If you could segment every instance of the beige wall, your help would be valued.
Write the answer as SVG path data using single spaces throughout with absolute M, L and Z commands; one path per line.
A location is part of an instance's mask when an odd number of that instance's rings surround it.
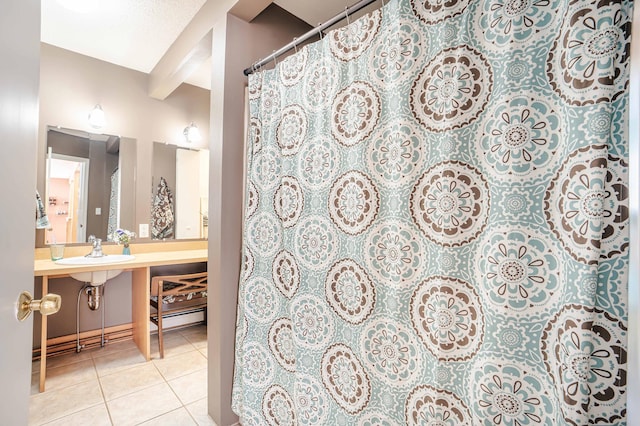
M 243 185 L 245 92 L 247 80 L 242 71 L 256 60 L 269 54 L 309 30 L 309 26 L 281 9 L 270 7 L 250 24 L 230 14 L 224 22 L 216 23 L 213 29 L 213 61 L 214 66 L 212 80 L 211 103 L 211 169 L 210 173 L 209 272 L 210 276 L 208 322 L 209 326 L 208 341 L 208 410 L 214 421 L 220 426 L 231 425 L 238 420 L 231 408 L 231 399 L 235 343 L 234 338 L 241 251 L 242 194 Z
M 123 140 L 136 139 L 136 151 L 132 157 L 136 159 L 136 176 L 122 176 L 122 186 L 127 189 L 124 196 L 135 197 L 136 203 L 135 213 L 127 212 L 122 223 L 130 223 L 136 233 L 139 223 L 149 223 L 152 187 L 152 158 L 154 142 L 181 143 L 183 130 L 192 120 L 198 125 L 204 140 L 193 147 L 206 147 L 209 131 L 209 91 L 194 86 L 183 84 L 163 101 L 150 98 L 147 93 L 149 75 L 81 55 L 46 44 L 41 44 L 40 107 L 37 161 L 37 182 L 40 193 L 44 196 L 44 168 L 47 126 L 58 126 L 87 131 L 92 131 L 87 122 L 88 111 L 99 102 L 105 111 L 107 123 L 103 133 L 123 136 Z M 49 291 L 63 297 L 62 311 L 49 319 L 49 338 L 75 333 L 75 314 L 78 291 L 83 284 L 70 278 L 50 280 Z M 124 273 L 107 283 L 105 298 L 107 326 L 131 322 L 131 297 L 130 274 Z M 81 331 L 99 328 L 100 313 L 86 309 L 86 296 L 82 295 L 81 305 Z M 39 336 L 39 322 L 35 321 L 35 333 Z M 40 230 L 36 241 L 44 241 Z M 34 338 L 34 347 L 39 347 L 39 340 Z
M 45 44 L 41 44 L 41 54 L 39 140 L 37 159 L 38 167 L 38 189 L 44 195 L 44 166 L 47 125 L 96 132 L 89 127 L 87 120 L 88 113 L 95 104 L 101 104 L 105 112 L 107 123 L 102 132 L 135 139 L 137 164 L 135 187 L 136 191 L 135 232 L 139 223 L 149 223 L 151 195 L 151 161 L 154 141 L 182 145 L 184 129 L 192 120 L 198 125 L 203 137 L 201 143 L 191 145 L 195 148 L 206 148 L 209 132 L 209 91 L 186 84 L 180 86 L 164 100 L 153 99 L 147 95 L 149 75 Z

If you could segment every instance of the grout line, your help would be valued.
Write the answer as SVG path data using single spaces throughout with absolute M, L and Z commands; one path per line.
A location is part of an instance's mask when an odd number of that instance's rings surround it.
M 187 412 L 193 420 L 196 425 L 200 426 L 200 424 L 192 412 L 188 409 L 186 405 L 184 407 L 187 411 Z M 204 399 L 205 401 L 205 407 L 206 405 L 206 404 L 208 396 L 204 396 L 206 397 L 202 398 L 190 403 L 189 405 L 194 405 Z
M 74 415 L 80 412 L 93 409 L 102 404 L 98 403 L 96 404 L 82 409 L 77 411 L 72 412 L 60 417 L 49 419 L 46 420 L 45 423 L 39 423 L 36 425 L 32 425 L 35 426 L 45 426 L 54 422 L 59 421 L 66 418 Z
M 111 425 L 114 425 L 114 423 L 109 407 L 107 403 L 106 396 L 103 387 L 102 383 L 101 378 L 98 373 L 96 363 L 92 356 L 90 359 L 91 359 L 93 364 L 96 376 L 98 378 L 98 382 L 100 389 L 104 406 L 105 406 L 106 411 L 110 421 Z
M 110 424 L 114 425 L 113 417 L 108 404 L 102 382 L 102 379 L 138 366 L 145 364 L 147 362 L 130 365 L 119 368 L 115 371 L 101 376 L 98 371 L 97 360 L 107 355 L 122 353 L 128 349 L 114 350 L 107 354 L 101 354 L 101 356 L 93 356 L 100 350 L 96 349 L 94 353 L 89 352 L 90 356 L 84 359 L 65 364 L 54 368 L 73 366 L 79 363 L 90 360 L 98 383 L 101 395 L 102 401 L 96 405 L 69 413 L 63 416 L 52 419 L 45 419 L 44 423 L 38 423 L 41 425 L 45 425 L 55 421 L 59 421 L 64 418 L 78 413 L 87 409 L 91 409 L 103 404 L 106 409 Z M 203 372 L 206 376 L 207 366 L 203 368 L 192 371 L 182 373 L 178 376 L 167 379 L 160 370 L 155 362 L 162 360 L 159 358 L 150 360 L 156 371 L 180 403 L 179 407 L 166 413 L 161 414 L 153 418 L 156 418 L 178 410 L 182 408 L 186 411 L 195 424 L 199 425 L 195 415 L 186 407 L 201 401 L 204 399 L 206 404 L 207 397 L 185 404 L 173 388 L 169 382 L 197 372 Z M 176 334 L 184 338 L 185 342 L 184 346 L 192 349 L 173 355 L 175 356 L 186 355 L 191 353 L 195 353 L 201 356 L 206 360 L 207 358 L 196 345 L 181 332 L 191 330 L 187 328 L 179 330 Z M 199 326 L 190 331 L 184 334 L 196 335 L 201 333 L 200 327 L 206 326 Z M 88 381 L 83 381 L 66 386 L 55 391 L 78 385 Z M 139 424 L 153 420 L 149 419 L 139 422 L 135 419 L 131 419 Z M 65 374 L 73 374 L 75 371 L 70 371 Z M 130 394 L 125 394 L 117 398 L 125 397 Z M 37 394 L 29 396 L 32 398 Z M 140 390 L 148 389 L 146 387 Z

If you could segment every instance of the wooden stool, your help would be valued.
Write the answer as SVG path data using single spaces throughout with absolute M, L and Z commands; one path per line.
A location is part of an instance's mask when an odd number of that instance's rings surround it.
M 208 272 L 177 275 L 162 275 L 153 277 L 151 283 L 151 295 L 150 304 L 157 312 L 151 312 L 150 319 L 158 328 L 158 336 L 160 357 L 164 359 L 163 334 L 163 317 L 169 317 L 204 310 L 206 324 L 207 292 L 207 284 Z

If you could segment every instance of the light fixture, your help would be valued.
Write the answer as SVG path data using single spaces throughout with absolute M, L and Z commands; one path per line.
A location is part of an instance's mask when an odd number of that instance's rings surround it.
M 88 118 L 90 126 L 96 129 L 102 129 L 105 125 L 105 114 L 102 108 L 98 103 L 94 108 L 89 114 Z
M 183 133 L 185 138 L 188 143 L 197 142 L 201 141 L 201 135 L 199 130 L 197 126 L 192 122 L 184 129 Z

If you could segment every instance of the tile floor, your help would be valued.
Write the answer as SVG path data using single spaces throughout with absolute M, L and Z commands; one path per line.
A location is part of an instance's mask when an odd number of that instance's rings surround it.
M 206 326 L 198 325 L 191 327 L 165 332 L 165 358 L 160 360 L 156 336 L 152 336 L 151 345 L 152 361 L 146 362 L 132 341 L 108 344 L 104 347 L 48 359 L 47 368 L 46 392 L 38 393 L 39 373 L 39 361 L 34 362 L 29 412 L 29 425 L 91 425 L 95 426 L 110 425 L 216 425 L 207 414 L 207 349 Z

